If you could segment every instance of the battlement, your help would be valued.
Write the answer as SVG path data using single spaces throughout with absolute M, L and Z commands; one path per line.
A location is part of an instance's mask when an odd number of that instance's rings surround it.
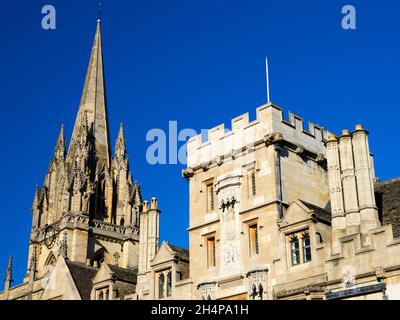
M 226 129 L 223 123 L 209 130 L 208 131 L 208 140 L 203 142 L 202 135 L 193 136 L 187 143 L 188 161 L 188 166 L 193 168 L 199 165 L 213 161 L 218 157 L 224 156 L 232 153 L 232 151 L 240 150 L 247 146 L 254 145 L 261 141 L 267 134 L 276 133 L 280 133 L 284 140 L 303 147 L 304 149 L 317 154 L 325 154 L 324 140 L 331 134 L 320 126 L 313 123 L 308 123 L 308 130 L 304 129 L 303 119 L 294 113 L 289 112 L 289 120 L 284 119 L 282 108 L 272 103 L 268 103 L 257 108 L 256 117 L 255 121 L 249 122 L 249 114 L 246 113 L 231 120 L 231 129 Z

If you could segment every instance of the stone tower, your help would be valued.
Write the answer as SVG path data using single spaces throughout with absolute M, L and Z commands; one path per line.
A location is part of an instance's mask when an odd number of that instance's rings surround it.
M 29 245 L 28 274 L 24 281 L 32 281 L 50 271 L 59 254 L 70 260 L 97 266 L 103 261 L 126 268 L 137 266 L 138 262 L 139 234 L 138 219 L 142 206 L 141 190 L 139 184 L 133 181 L 129 166 L 122 123 L 115 145 L 114 157 L 111 155 L 102 51 L 101 23 L 98 19 L 97 27 L 82 95 L 68 151 L 62 126 L 56 143 L 55 150 L 42 186 L 36 188 L 32 209 L 33 218 Z

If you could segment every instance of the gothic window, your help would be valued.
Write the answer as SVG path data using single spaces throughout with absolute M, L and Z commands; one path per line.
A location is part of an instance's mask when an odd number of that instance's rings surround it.
M 165 278 L 163 273 L 161 273 L 159 277 L 159 298 L 164 298 L 164 290 Z
M 214 236 L 207 238 L 206 243 L 207 241 L 207 262 L 208 268 L 211 268 L 216 266 L 216 251 L 215 236 Z
M 214 187 L 212 182 L 210 183 L 208 183 L 206 187 L 207 201 L 207 211 L 209 212 L 214 210 L 215 209 L 214 198 L 215 200 L 214 193 Z
M 168 272 L 167 277 L 167 295 L 168 297 L 172 295 L 172 276 L 171 272 Z
M 98 300 L 104 300 L 103 296 L 103 292 L 101 290 L 98 294 Z
M 55 263 L 56 263 L 56 259 L 55 255 L 51 252 L 50 253 L 46 260 L 45 264 L 44 273 L 47 274 L 52 270 Z
M 258 255 L 259 251 L 258 230 L 258 226 L 257 224 L 253 224 L 248 227 L 249 229 L 249 246 L 250 256 Z
M 291 250 L 291 255 L 292 265 L 296 265 L 300 264 L 300 258 L 299 241 L 297 235 L 293 235 L 291 238 L 290 242 Z
M 304 232 L 304 233 L 302 236 L 303 257 L 304 262 L 308 262 L 311 261 L 311 250 L 310 237 L 308 232 Z
M 120 226 L 124 226 L 125 221 L 124 218 L 121 218 L 120 221 Z

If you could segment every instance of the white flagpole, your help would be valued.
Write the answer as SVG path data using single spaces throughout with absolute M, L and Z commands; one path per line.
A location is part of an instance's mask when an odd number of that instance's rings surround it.
M 265 60 L 266 66 L 266 81 L 267 97 L 267 103 L 270 103 L 270 96 L 269 79 L 269 70 L 268 63 L 268 59 L 266 56 Z

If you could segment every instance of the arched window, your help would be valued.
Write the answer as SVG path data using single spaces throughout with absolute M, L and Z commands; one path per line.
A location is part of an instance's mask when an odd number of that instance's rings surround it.
M 56 262 L 56 258 L 52 252 L 51 251 L 47 258 L 45 264 L 44 273 L 47 274 L 51 271 L 53 267 Z
M 296 265 L 300 264 L 300 258 L 299 241 L 297 235 L 293 235 L 291 238 L 290 242 L 291 250 L 291 255 L 292 265 Z
M 120 226 L 124 226 L 125 221 L 124 218 L 121 218 L 120 221 Z
M 159 277 L 159 298 L 164 298 L 164 290 L 165 278 L 163 272 Z
M 98 294 L 98 300 L 104 300 L 103 296 L 103 292 L 101 290 Z

